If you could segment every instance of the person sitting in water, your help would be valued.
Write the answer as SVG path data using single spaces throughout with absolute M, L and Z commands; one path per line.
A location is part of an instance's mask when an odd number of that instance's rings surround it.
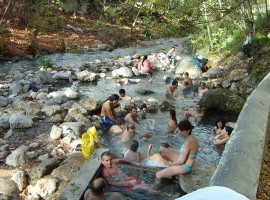
M 184 119 L 187 119 L 188 121 L 189 117 L 193 117 L 195 120 L 195 121 L 199 123 L 199 121 L 200 123 L 204 115 L 204 111 L 201 105 L 199 104 L 198 104 L 195 106 L 195 110 L 190 112 L 190 111 L 185 112 L 184 117 Z
M 142 73 L 147 73 L 151 75 L 152 77 L 152 71 L 153 73 L 151 62 L 146 58 L 148 58 L 146 54 L 140 62 L 139 62 L 138 66 L 138 70 L 144 72 Z
M 198 152 L 198 142 L 196 138 L 191 135 L 192 130 L 194 127 L 188 120 L 184 120 L 179 122 L 178 127 L 179 128 L 181 137 L 185 138 L 185 142 L 179 150 L 175 150 L 171 148 L 161 148 L 160 151 L 161 156 L 165 158 L 170 161 L 169 163 L 169 167 L 168 167 L 156 173 L 156 178 L 158 179 L 165 178 L 169 178 L 178 175 L 186 174 L 191 172 Z
M 87 189 L 84 195 L 84 200 L 102 200 L 105 189 L 106 183 L 104 179 L 102 178 L 98 178 L 94 180 L 92 185 L 91 189 Z
M 136 133 L 136 129 L 134 124 L 129 124 L 127 127 L 127 128 L 123 133 L 121 136 L 121 142 L 127 142 L 131 140 L 135 137 Z M 148 134 L 145 134 L 138 136 L 138 139 L 140 139 L 144 140 L 152 137 L 152 135 Z
M 231 134 L 233 130 L 233 128 L 229 126 L 225 126 L 225 129 L 222 130 L 220 134 L 216 135 L 213 140 L 214 145 L 219 145 L 226 144 L 229 139 Z
M 124 155 L 123 154 L 124 159 L 128 161 L 133 162 L 139 163 L 141 159 L 145 158 L 145 155 L 137 151 L 139 146 L 139 144 L 137 140 L 132 140 L 131 142 L 130 149 L 125 149 L 123 153 Z
M 183 95 L 187 94 L 191 92 L 190 86 L 188 81 L 184 81 L 181 88 L 181 91 Z
M 161 164 L 167 165 L 169 164 L 169 160 L 168 160 L 159 153 L 161 152 L 151 155 L 152 144 L 148 145 L 147 156 L 150 160 L 157 162 Z M 160 149 L 161 151 L 161 148 L 169 148 L 167 149 L 171 148 L 171 145 L 169 143 L 161 143 Z
M 125 90 L 126 89 L 120 89 L 119 92 L 120 95 L 122 100 L 129 101 L 131 101 L 132 97 L 127 94 Z
M 119 96 L 116 94 L 114 94 L 110 96 L 108 100 L 103 103 L 101 110 L 101 122 L 106 125 L 113 125 L 120 124 L 120 122 L 116 117 L 116 113 L 114 108 L 117 103 L 119 99 Z
M 178 95 L 177 86 L 178 88 L 178 82 L 179 81 L 175 80 L 173 82 L 172 80 L 172 85 L 167 88 L 166 93 L 166 98 L 176 99 L 176 98 Z
M 190 77 L 188 72 L 185 72 L 184 75 L 184 79 L 183 84 L 186 80 L 188 83 L 188 87 L 192 92 L 193 87 L 193 83 L 191 78 Z
M 177 124 L 176 113 L 174 109 L 172 109 L 168 111 L 168 117 L 169 119 L 167 129 L 168 133 L 174 133 L 174 132 L 177 128 Z
M 146 104 L 142 104 L 140 108 L 140 118 L 142 119 L 146 119 L 147 113 L 148 113 L 148 109 Z
M 102 167 L 101 172 L 102 176 L 108 184 L 115 186 L 121 187 L 125 187 L 131 185 L 131 188 L 133 185 L 140 184 L 141 182 L 141 180 L 137 179 L 128 179 L 130 178 L 115 165 L 118 163 L 123 163 L 136 164 L 134 163 L 124 159 L 112 159 L 112 154 L 108 151 L 101 153 L 101 159 Z
M 120 79 L 116 79 L 116 84 L 119 86 L 123 86 L 129 84 L 140 84 L 141 83 L 141 79 L 131 79 L 124 78 Z
M 206 86 L 205 82 L 200 82 L 198 90 L 198 96 L 201 98 L 206 91 L 207 93 L 208 89 L 206 87 Z
M 220 118 L 221 119 L 217 119 L 215 123 L 215 127 L 213 129 L 214 133 L 217 135 L 221 134 L 222 131 L 226 131 L 225 125 L 226 126 L 225 120 Z
M 140 122 L 140 118 L 137 112 L 137 107 L 135 106 L 131 106 L 130 111 L 130 113 L 125 116 L 124 119 L 126 123 L 131 124 L 129 123 L 133 124 L 138 123 Z

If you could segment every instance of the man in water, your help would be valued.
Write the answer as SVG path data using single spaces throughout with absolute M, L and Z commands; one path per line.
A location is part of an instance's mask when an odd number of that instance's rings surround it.
M 124 118 L 126 123 L 130 124 L 130 123 L 132 124 L 139 123 L 140 119 L 140 118 L 137 112 L 137 108 L 136 106 L 132 106 L 130 110 L 130 113 L 125 116 L 125 118 Z
M 110 126 L 118 124 L 120 124 L 120 122 L 116 117 L 116 113 L 114 107 L 117 103 L 119 99 L 119 96 L 116 94 L 114 94 L 109 97 L 109 99 L 102 105 L 101 112 L 101 122 L 106 126 Z
M 127 142 L 131 140 L 135 137 L 136 133 L 136 129 L 134 124 L 129 124 L 127 127 L 127 128 L 123 133 L 121 137 L 121 142 Z M 147 134 L 145 134 L 138 136 L 138 140 L 139 139 L 145 140 L 152 137 L 152 135 L 145 133 Z
M 175 66 L 176 62 L 176 54 L 175 47 L 172 47 L 168 52 L 166 56 L 168 60 L 172 60 L 172 65 Z
M 179 81 L 176 80 L 172 81 L 172 85 L 167 88 L 166 92 L 166 96 L 167 98 L 176 99 L 176 98 L 178 95 L 177 86 L 178 88 L 178 82 Z
M 102 200 L 102 199 L 104 192 L 106 184 L 105 180 L 102 178 L 98 178 L 94 180 L 92 185 L 91 189 L 87 189 L 84 195 L 84 200 Z
M 205 92 L 209 91 L 208 90 L 206 87 L 206 86 L 205 82 L 200 82 L 200 84 L 198 90 L 198 96 L 201 98 Z
M 116 165 L 118 163 L 127 163 L 132 164 L 133 162 L 128 161 L 124 159 L 112 159 L 112 156 L 110 152 L 108 151 L 101 153 L 101 158 L 102 168 L 101 172 L 102 176 L 106 181 L 108 184 L 120 187 L 131 185 L 132 186 L 140 183 L 142 181 L 140 180 L 133 180 L 135 179 L 130 180 L 128 176 L 119 169 Z
M 199 104 L 198 104 L 195 106 L 195 110 L 190 112 L 191 111 L 185 112 L 184 116 L 185 117 L 183 118 L 188 120 L 190 118 L 188 117 L 192 117 L 196 120 L 195 121 L 199 123 L 202 119 L 204 115 L 204 111 L 201 105 Z

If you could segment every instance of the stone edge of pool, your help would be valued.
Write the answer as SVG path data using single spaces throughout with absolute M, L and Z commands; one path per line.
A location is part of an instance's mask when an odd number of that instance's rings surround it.
M 210 186 L 222 186 L 230 188 L 251 200 L 255 200 L 259 183 L 260 173 L 263 158 L 266 145 L 266 139 L 269 138 L 270 130 L 270 72 L 268 74 L 248 98 L 239 116 L 234 130 L 228 143 L 227 143 L 219 164 L 210 181 Z

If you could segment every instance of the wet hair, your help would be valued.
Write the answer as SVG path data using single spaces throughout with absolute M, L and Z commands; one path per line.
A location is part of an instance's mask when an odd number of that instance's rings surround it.
M 120 89 L 119 92 L 119 94 L 125 94 L 126 93 L 125 89 Z
M 181 131 L 190 131 L 189 134 L 190 135 L 192 131 L 192 130 L 194 127 L 189 120 L 183 120 L 179 122 L 178 127 L 180 130 Z
M 189 82 L 188 81 L 184 81 L 184 85 L 187 86 L 189 85 Z
M 143 62 L 149 57 L 146 55 L 145 54 L 142 61 L 142 65 L 143 67 Z
M 131 123 L 127 125 L 127 130 L 134 129 L 135 129 L 135 125 L 132 123 Z
M 218 129 L 218 124 L 217 126 L 218 122 L 222 122 L 222 127 L 220 128 L 224 129 L 225 125 L 226 124 L 224 119 L 220 118 L 216 120 L 215 125 Z
M 225 126 L 226 131 L 228 134 L 230 136 L 233 130 L 234 129 L 230 126 Z
M 139 144 L 137 140 L 132 140 L 131 142 L 130 149 L 131 151 L 136 152 L 139 146 Z
M 141 105 L 140 109 L 143 110 L 141 109 L 145 108 L 147 109 L 147 105 L 145 103 Z
M 202 108 L 202 106 L 199 102 L 197 105 L 196 103 L 196 108 L 197 106 L 201 108 Z
M 94 180 L 92 185 L 91 189 L 94 193 L 99 194 L 102 192 L 103 192 L 104 189 L 106 185 L 105 180 L 102 178 L 98 178 Z
M 189 76 L 189 73 L 187 72 L 183 73 L 188 76 Z
M 110 101 L 119 100 L 119 96 L 116 94 L 112 94 L 109 98 Z
M 172 119 L 176 121 L 177 123 L 176 115 L 176 111 L 174 109 L 170 109 L 169 112 L 171 115 Z
M 178 84 L 178 81 L 177 80 L 173 80 L 172 83 L 172 85 L 174 85 Z
M 106 151 L 102 153 L 101 156 L 102 161 L 103 159 L 103 157 L 108 156 L 112 156 L 112 155 L 110 151 Z
M 131 113 L 134 108 L 137 112 L 137 107 L 134 105 L 133 104 L 130 108 L 130 111 Z
M 206 83 L 204 82 L 200 82 L 199 86 L 203 85 L 206 86 Z
M 170 144 L 166 142 L 162 143 L 161 142 L 161 146 L 165 148 L 170 148 Z

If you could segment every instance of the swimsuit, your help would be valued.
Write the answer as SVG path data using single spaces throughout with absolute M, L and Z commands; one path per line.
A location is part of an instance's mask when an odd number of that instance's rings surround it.
M 105 124 L 111 125 L 115 125 L 118 124 L 107 117 L 103 116 L 101 116 L 101 122 Z
M 187 166 L 186 164 L 182 164 L 182 165 L 186 170 L 189 174 L 192 170 L 192 167 Z M 196 154 L 190 153 L 189 152 L 188 157 L 195 157 L 198 155 Z M 183 145 L 179 150 L 180 153 L 183 153 L 184 151 Z M 180 160 L 180 156 L 179 158 L 176 160 Z

